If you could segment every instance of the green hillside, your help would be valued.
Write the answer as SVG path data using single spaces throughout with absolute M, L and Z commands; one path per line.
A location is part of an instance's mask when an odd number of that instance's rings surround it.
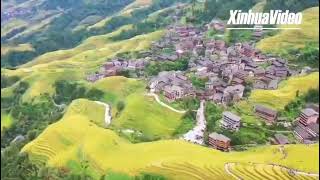
M 253 103 L 259 103 L 264 104 L 277 109 L 283 109 L 285 105 L 286 105 L 291 101 L 295 99 L 296 93 L 298 91 L 302 94 L 306 92 L 310 89 L 319 87 L 319 72 L 315 72 L 306 76 L 294 77 L 290 78 L 286 81 L 281 82 L 278 89 L 276 90 L 254 90 L 251 94 L 249 98 L 249 101 Z
M 308 43 L 313 42 L 317 44 L 319 43 L 319 7 L 313 7 L 303 11 L 303 17 L 302 24 L 298 26 L 278 26 L 281 27 L 297 27 L 302 29 L 294 30 L 281 30 L 278 34 L 261 40 L 257 45 L 258 48 L 265 52 L 282 54 L 287 52 L 288 48 L 302 48 Z
M 1 8 L 3 12 L 24 12 L 13 17 L 2 12 L 1 35 L 1 126 L 1 158 L 5 163 L 1 164 L 2 179 L 87 180 L 215 180 L 244 179 L 289 180 L 294 179 L 308 180 L 319 179 L 319 141 L 306 145 L 298 141 L 293 132 L 295 120 L 307 103 L 318 103 L 319 95 L 315 92 L 319 87 L 318 57 L 319 31 L 319 8 L 315 0 L 311 0 L 303 4 L 290 0 L 240 0 L 218 1 L 214 0 L 200 1 L 176 0 L 6 0 Z M 227 81 L 223 76 L 230 73 L 222 67 L 228 64 L 223 62 L 217 74 L 207 72 L 209 77 L 202 78 L 202 70 L 197 68 L 211 65 L 202 65 L 199 60 L 208 58 L 217 62 L 215 58 L 221 58 L 225 53 L 215 48 L 216 56 L 207 51 L 194 55 L 179 57 L 175 60 L 160 60 L 159 55 L 171 55 L 175 53 L 175 42 L 168 47 L 156 49 L 152 44 L 166 36 L 168 25 L 174 25 L 175 16 L 181 18 L 179 22 L 204 29 L 207 23 L 216 18 L 224 20 L 228 19 L 230 9 L 264 11 L 277 6 L 303 12 L 303 23 L 300 30 L 269 31 L 256 45 L 264 54 L 279 55 L 289 62 L 278 71 L 292 72 L 297 75 L 287 76 L 280 82 L 275 90 L 254 89 L 251 77 L 256 77 L 256 72 L 244 82 L 244 95 L 240 100 L 236 100 L 238 94 L 226 93 L 220 103 L 206 100 L 203 115 L 199 108 L 202 92 L 221 91 L 207 88 L 206 83 L 215 74 L 221 81 Z M 143 60 L 151 62 L 142 69 L 132 70 L 121 66 L 115 76 L 104 77 L 92 83 L 87 80 L 88 76 L 101 71 L 102 65 L 116 57 L 131 56 L 124 59 L 129 62 L 141 58 L 132 56 L 147 50 L 153 54 Z M 180 70 L 190 80 L 196 97 L 189 95 L 189 82 L 182 77 L 163 79 L 169 81 L 169 86 L 164 85 L 165 90 L 157 94 L 160 100 L 150 95 L 152 91 L 148 85 L 158 73 L 167 70 Z M 252 39 L 247 30 L 221 32 L 201 30 L 206 38 L 200 38 L 206 42 L 220 36 L 230 46 L 239 41 L 247 42 Z M 255 104 L 260 104 L 278 110 L 280 122 L 269 125 L 252 111 Z M 210 147 L 208 135 L 213 132 L 224 134 L 231 140 L 231 152 L 222 152 Z M 240 131 L 231 131 L 223 129 L 220 124 L 224 111 L 230 111 L 242 118 Z M 195 135 L 195 139 L 203 139 L 203 146 L 183 140 L 182 135 L 193 128 L 203 126 L 202 135 Z M 282 146 L 271 144 L 277 132 L 287 136 L 290 144 Z M 185 93 L 188 98 L 170 101 L 166 97 L 168 93 L 174 97 Z M 275 67 L 269 61 L 257 65 L 264 68 Z M 310 73 L 300 73 L 303 66 L 311 66 Z M 171 94 L 167 88 L 174 84 L 179 84 Z M 233 69 L 242 68 L 243 62 L 240 58 L 238 66 Z M 198 123 L 204 115 L 206 124 Z M 289 127 L 284 127 L 283 122 L 291 123 Z M 111 123 L 106 121 L 111 115 Z M 232 100 L 225 102 L 229 96 Z M 188 42 L 177 36 L 183 42 Z M 164 40 L 175 41 L 170 38 Z M 251 67 L 249 63 L 244 67 Z
M 124 172 L 133 175 L 143 171 L 147 171 L 156 172 L 175 179 L 206 179 L 209 177 L 219 177 L 223 179 L 230 179 L 230 175 L 224 170 L 225 163 L 238 162 L 247 163 L 251 162 L 264 164 L 273 163 L 296 168 L 303 171 L 311 172 L 318 172 L 318 145 L 307 146 L 303 145 L 289 145 L 284 148 L 288 154 L 286 158 L 283 158 L 283 154 L 279 151 L 278 146 L 272 146 L 256 148 L 243 152 L 224 153 L 216 150 L 195 145 L 179 140 L 172 140 L 158 141 L 147 143 L 132 144 L 116 135 L 113 131 L 101 128 L 90 120 L 103 116 L 102 113 L 91 115 L 86 113 L 82 113 L 81 110 L 85 110 L 89 112 L 94 109 L 93 102 L 85 100 L 76 100 L 72 104 L 62 119 L 56 123 L 51 125 L 35 140 L 25 146 L 22 151 L 30 152 L 32 161 L 39 163 L 44 161 L 50 166 L 58 167 L 71 165 L 71 162 L 79 162 L 83 159 L 88 160 L 93 174 L 103 174 L 109 169 L 118 172 Z M 276 168 L 270 173 L 285 173 Z M 266 176 L 271 179 L 271 174 L 261 172 Z M 291 179 L 287 174 L 283 174 L 284 179 Z M 254 169 L 247 168 L 248 172 L 254 172 Z M 271 171 L 267 166 L 260 168 Z M 309 154 L 309 156 L 303 156 L 303 154 Z

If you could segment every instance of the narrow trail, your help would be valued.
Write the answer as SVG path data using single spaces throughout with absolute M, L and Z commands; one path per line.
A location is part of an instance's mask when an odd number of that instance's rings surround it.
M 185 134 L 184 133 L 183 139 L 194 143 L 201 144 L 201 145 L 204 144 L 204 134 L 206 127 L 206 121 L 204 113 L 205 109 L 205 101 L 202 100 L 200 104 L 200 106 L 198 110 L 197 111 L 196 119 L 197 121 L 196 125 L 193 129 L 189 131 Z
M 111 115 L 111 111 L 109 110 L 111 110 L 110 105 L 107 104 L 103 102 L 97 101 L 95 101 L 96 103 L 104 106 L 105 108 L 105 113 L 104 118 L 105 124 L 106 126 L 110 125 L 112 117 Z
M 294 173 L 296 175 L 301 175 L 315 177 L 319 177 L 319 174 L 315 173 L 311 173 L 310 171 L 310 173 L 296 170 L 295 169 L 291 169 L 291 168 L 276 164 L 271 164 L 255 163 L 251 163 L 249 164 L 256 165 L 261 165 L 274 167 L 278 167 L 282 169 L 285 169 L 286 171 Z M 227 174 L 228 174 L 238 180 L 244 180 L 240 177 L 239 177 L 235 174 L 231 172 L 230 167 L 230 166 L 235 165 L 237 164 L 235 163 L 226 163 L 224 166 L 224 168 Z
M 243 179 L 232 173 L 230 169 L 230 165 L 235 165 L 235 163 L 226 163 L 224 166 L 224 168 L 227 174 L 228 174 L 238 180 L 243 180 Z
M 161 101 L 158 95 L 154 93 L 151 92 L 147 94 L 147 96 L 151 96 L 155 98 L 155 99 L 160 105 L 169 109 L 173 111 L 178 113 L 183 114 L 187 111 L 183 110 L 178 110 L 168 105 Z

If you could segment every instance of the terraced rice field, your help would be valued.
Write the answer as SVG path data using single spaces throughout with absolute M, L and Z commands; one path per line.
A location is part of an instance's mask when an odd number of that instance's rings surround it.
M 297 27 L 302 29 L 294 30 L 282 30 L 274 36 L 269 37 L 261 40 L 256 46 L 264 52 L 280 53 L 286 53 L 287 49 L 292 47 L 296 48 L 300 48 L 304 47 L 307 42 L 314 42 L 319 43 L 319 7 L 312 7 L 314 8 L 309 8 L 303 11 L 303 20 L 301 25 L 290 25 L 292 26 L 286 25 L 281 25 L 280 28 L 287 27 Z
M 313 88 L 317 88 L 319 85 L 319 72 L 315 72 L 305 76 L 300 76 L 290 77 L 287 81 L 283 81 L 279 84 L 279 88 L 275 90 L 253 90 L 249 98 L 249 101 L 254 104 L 263 104 L 280 110 L 284 108 L 288 103 L 294 99 L 296 95 L 296 91 L 298 91 L 302 94 L 306 92 L 310 89 Z
M 166 162 L 157 165 L 153 165 L 145 169 L 148 171 L 163 174 L 173 179 L 186 180 L 194 179 L 195 180 L 209 180 L 214 179 L 225 180 L 232 179 L 232 177 L 226 173 L 225 172 L 222 167 L 216 167 L 209 165 L 207 165 L 203 167 L 199 167 L 187 162 L 181 163 L 164 163 Z
M 290 170 L 286 168 L 275 165 L 256 164 L 242 163 L 232 163 L 229 165 L 229 169 L 231 173 L 240 179 L 249 180 L 255 180 L 259 179 L 268 180 L 299 180 L 310 180 L 319 179 L 319 178 L 315 176 L 307 175 L 296 173 L 290 173 Z

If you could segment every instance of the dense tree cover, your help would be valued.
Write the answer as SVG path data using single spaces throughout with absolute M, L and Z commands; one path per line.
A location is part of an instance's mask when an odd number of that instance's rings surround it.
M 4 88 L 8 87 L 12 85 L 20 80 L 20 78 L 16 76 L 11 76 L 1 75 L 1 89 Z
M 253 88 L 253 82 L 251 81 L 246 81 L 245 84 L 244 92 L 243 93 L 243 97 L 248 98 L 250 95 Z
M 181 58 L 181 59 L 170 62 L 166 61 L 167 62 L 153 62 L 147 65 L 145 69 L 145 73 L 150 76 L 154 76 L 158 74 L 159 72 L 166 71 L 184 71 L 188 69 L 188 60 L 185 58 Z
M 243 42 L 247 42 L 252 40 L 252 30 L 242 30 L 236 29 L 238 30 L 229 30 L 227 33 L 226 39 L 227 43 L 232 43 Z
M 14 43 L 18 44 L 23 43 L 30 43 L 35 50 L 31 52 L 13 52 L 1 57 L 6 61 L 1 61 L 1 67 L 13 67 L 27 62 L 35 57 L 44 53 L 62 49 L 66 49 L 71 48 L 79 44 L 83 40 L 93 35 L 98 35 L 93 32 L 90 32 L 85 29 L 76 31 L 72 30 L 78 25 L 78 23 L 87 17 L 92 15 L 107 16 L 113 14 L 133 1 L 131 0 L 119 0 L 121 1 L 108 0 L 89 2 L 82 0 L 66 0 L 68 1 L 60 0 L 45 1 L 37 8 L 46 10 L 59 8 L 66 9 L 62 15 L 54 19 L 43 31 L 20 37 L 14 39 Z M 1 38 L 1 42 L 4 43 L 11 42 L 10 38 L 22 30 L 16 32 Z M 100 33 L 108 33 L 104 31 Z
M 21 96 L 23 95 L 25 91 L 29 88 L 29 84 L 23 81 L 21 81 L 13 90 L 13 95 L 9 97 L 2 97 L 1 95 L 1 109 L 6 109 L 10 108 L 14 105 L 19 103 L 20 101 Z
M 259 144 L 264 144 L 270 140 L 268 138 L 273 136 L 276 133 L 271 131 L 266 130 L 263 126 L 259 126 L 253 125 L 252 126 L 248 125 L 246 126 L 242 126 L 239 131 L 234 132 L 226 130 L 219 129 L 217 133 L 221 133 L 225 135 L 231 139 L 231 145 L 240 145 Z
M 129 38 L 139 34 L 145 33 L 153 31 L 166 24 L 167 24 L 166 19 L 162 15 L 163 21 L 161 18 L 154 22 L 140 22 L 150 14 L 158 10 L 168 7 L 177 2 L 185 2 L 188 0 L 157 0 L 153 1 L 152 5 L 147 7 L 135 10 L 131 14 L 131 16 L 115 16 L 110 19 L 106 25 L 101 28 L 87 30 L 86 28 L 75 31 L 73 30 L 80 21 L 88 16 L 93 15 L 108 16 L 118 11 L 126 5 L 132 2 L 132 0 L 124 0 L 120 1 L 106 0 L 95 3 L 87 3 L 84 1 L 78 1 L 74 4 L 72 0 L 64 1 L 60 0 L 53 1 L 45 1 L 45 8 L 55 8 L 58 6 L 67 8 L 73 6 L 61 16 L 56 18 L 44 31 L 26 36 L 22 36 L 15 40 L 15 43 L 30 43 L 35 50 L 34 52 L 23 53 L 19 52 L 12 52 L 2 57 L 6 60 L 0 63 L 2 67 L 12 67 L 23 64 L 40 55 L 49 52 L 61 49 L 66 49 L 74 47 L 80 44 L 85 39 L 91 36 L 109 33 L 124 25 L 131 24 L 135 24 L 135 29 L 121 33 L 115 40 L 119 40 Z M 2 37 L 1 41 L 4 43 L 11 37 Z
M 302 11 L 307 8 L 317 6 L 319 6 L 319 1 L 317 0 L 302 0 L 304 1 L 298 0 L 266 0 L 266 4 L 264 7 L 264 11 L 275 10 L 289 10 L 293 12 L 298 12 Z
M 37 172 L 38 168 L 29 161 L 28 156 L 26 153 L 20 153 L 20 149 L 22 148 L 25 143 L 16 143 L 18 144 L 13 144 L 6 148 L 1 150 L 1 179 L 15 179 L 24 180 L 35 179 L 39 179 L 37 176 Z
M 190 80 L 191 80 L 193 86 L 198 89 L 205 89 L 205 84 L 208 80 L 208 78 L 200 78 L 195 76 L 191 76 Z
M 199 24 L 211 21 L 214 17 L 219 18 L 224 20 L 228 20 L 230 15 L 229 11 L 232 10 L 238 10 L 247 11 L 251 8 L 256 4 L 257 0 L 244 0 L 246 1 L 240 0 L 231 0 L 225 1 L 209 0 L 205 0 L 204 4 L 204 8 L 200 10 L 195 10 L 194 14 L 194 18 L 195 18 L 194 22 L 199 23 Z
M 23 52 L 16 51 L 12 51 L 2 56 L 1 57 L 1 67 L 13 67 L 17 66 L 21 64 L 23 64 L 29 61 L 37 55 L 37 53 L 33 51 L 21 51 Z
M 2 149 L 1 156 L 1 179 L 10 179 L 29 180 L 33 179 L 34 180 L 93 180 L 94 178 L 90 176 L 87 170 L 89 166 L 87 161 L 79 161 L 80 170 L 78 172 L 74 172 L 69 169 L 65 167 L 56 168 L 48 167 L 43 164 L 36 165 L 31 162 L 27 153 L 21 153 L 20 150 L 27 142 L 27 140 L 25 141 L 11 144 L 7 148 Z M 164 176 L 152 173 L 148 173 L 144 172 L 139 174 L 140 175 L 132 176 L 122 173 L 118 173 L 110 171 L 100 177 L 101 180 L 151 180 L 167 180 Z
M 297 117 L 298 117 L 301 111 L 305 106 L 306 104 L 311 103 L 319 103 L 319 88 L 315 89 L 310 89 L 307 93 L 303 95 L 299 95 L 299 93 L 297 90 L 295 100 L 291 101 L 290 103 L 285 106 L 284 111 L 282 111 L 280 112 L 281 116 L 287 117 L 288 119 L 292 121 Z
M 88 89 L 83 85 L 79 83 L 75 82 L 72 82 L 64 80 L 60 80 L 60 81 L 55 82 L 54 86 L 55 88 L 54 100 L 59 104 L 67 104 L 71 102 L 73 100 L 80 98 L 86 98 L 92 100 L 98 100 L 103 97 L 104 93 L 101 91 L 95 88 Z
M 9 107 L 6 111 L 11 114 L 12 118 L 16 120 L 8 129 L 4 129 L 2 133 L 1 140 L 1 147 L 5 147 L 18 135 L 22 135 L 27 136 L 31 140 L 39 134 L 50 124 L 61 118 L 63 109 L 55 105 L 51 98 L 47 95 L 43 95 L 39 97 L 40 101 L 34 102 L 20 102 L 20 100 L 15 100 Z
M 189 110 L 183 115 L 181 124 L 177 127 L 173 134 L 175 136 L 181 135 L 186 133 L 194 127 L 196 123 L 196 112 L 192 111 L 193 110 Z
M 153 32 L 162 28 L 163 28 L 173 22 L 173 18 L 168 15 L 174 11 L 175 10 L 170 10 L 172 11 L 166 11 L 161 13 L 153 19 L 151 20 L 147 20 L 134 24 L 133 28 L 130 28 L 132 29 L 122 31 L 119 35 L 113 36 L 111 39 L 115 41 L 127 39 L 131 38 L 135 36 L 148 33 Z
M 300 66 L 298 67 L 305 66 L 309 66 L 313 68 L 319 68 L 319 44 L 317 43 L 313 43 L 309 42 L 311 43 L 306 43 L 306 45 L 302 48 L 298 49 L 294 48 L 288 48 L 287 53 L 282 55 L 285 57 L 286 57 L 296 64 Z
M 187 98 L 184 98 L 181 100 L 174 103 L 178 103 L 179 105 L 179 107 L 183 108 L 181 109 L 193 110 L 197 110 L 200 106 L 200 100 L 197 98 L 189 97 L 185 97 Z
M 216 126 L 217 122 L 218 121 L 222 119 L 222 108 L 215 104 L 210 102 L 207 102 L 206 104 L 205 111 L 205 115 L 207 123 L 207 130 L 208 132 L 212 132 L 216 130 Z

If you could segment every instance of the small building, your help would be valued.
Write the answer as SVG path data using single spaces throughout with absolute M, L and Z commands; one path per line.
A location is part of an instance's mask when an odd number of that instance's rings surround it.
M 274 110 L 261 105 L 256 105 L 254 108 L 256 114 L 260 117 L 264 119 L 269 123 L 271 124 L 275 122 L 277 117 L 277 111 Z
M 229 151 L 230 149 L 230 144 L 231 140 L 227 137 L 221 134 L 219 134 L 214 132 L 210 134 L 209 135 L 209 142 L 210 146 L 216 149 L 223 151 Z
M 228 111 L 224 111 L 226 112 L 223 112 L 223 118 L 221 122 L 221 127 L 225 129 L 238 131 L 240 127 L 240 123 L 241 117 L 238 116 Z
M 225 25 L 222 21 L 217 19 L 213 19 L 207 26 L 208 29 L 211 29 L 209 28 L 219 31 L 224 31 L 225 29 Z
M 319 124 L 313 123 L 312 123 L 307 126 L 302 125 L 304 124 L 299 123 L 298 124 L 294 129 L 294 131 L 293 131 L 295 136 L 300 142 L 304 143 L 308 143 L 313 142 L 319 140 Z
M 318 113 L 319 113 L 319 104 L 308 104 L 307 103 L 306 108 L 310 108 L 314 110 Z
M 307 109 L 303 109 L 300 114 L 299 118 L 299 122 L 305 126 L 306 126 L 312 123 L 317 123 L 319 118 L 319 113 L 314 110 L 310 108 L 305 108 Z
M 289 144 L 289 141 L 287 137 L 282 134 L 275 134 L 275 137 L 274 135 L 276 143 L 282 145 Z
M 183 98 L 185 94 L 183 88 L 179 86 L 175 85 L 168 85 L 164 87 L 164 94 L 168 101 L 172 101 Z

